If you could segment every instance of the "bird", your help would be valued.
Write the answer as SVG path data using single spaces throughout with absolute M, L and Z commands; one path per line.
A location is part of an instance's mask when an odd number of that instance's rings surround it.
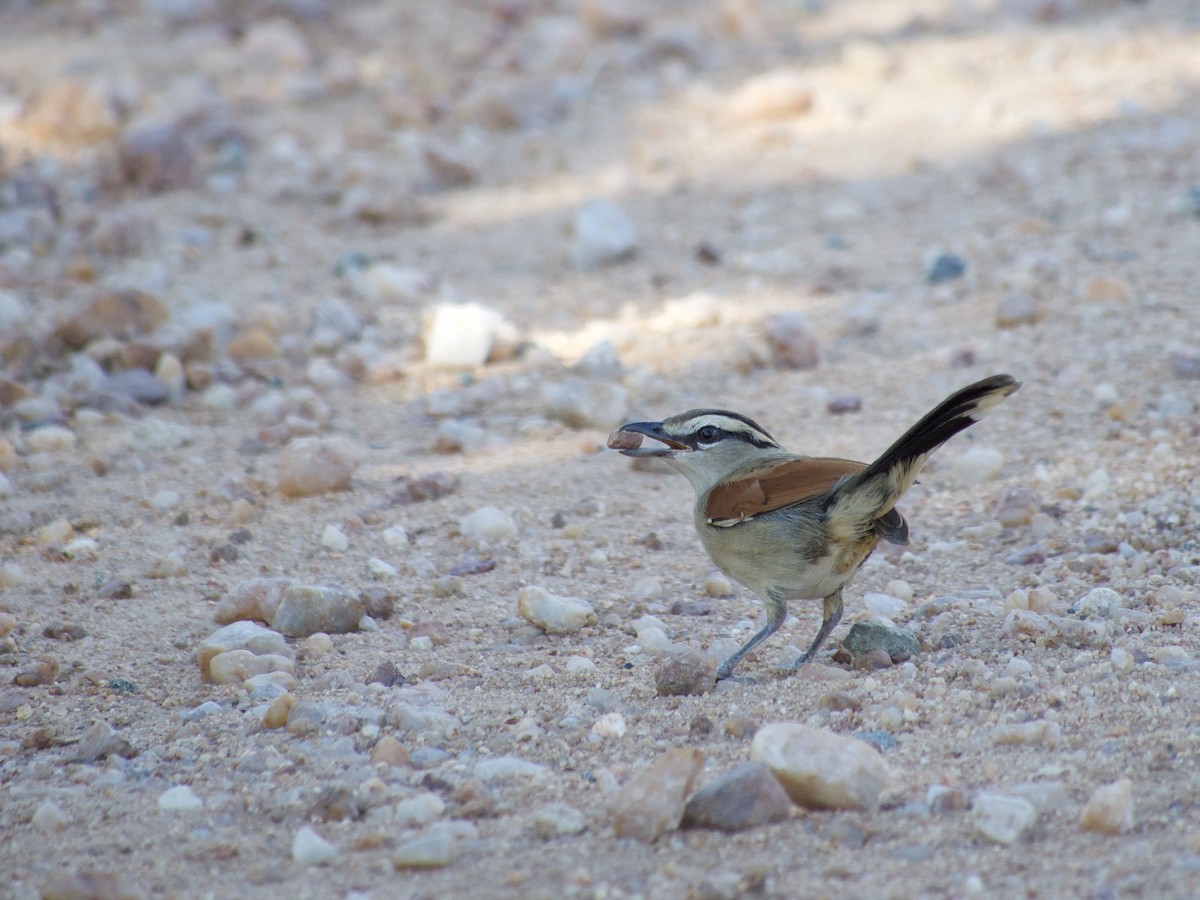
M 870 464 L 848 459 L 806 456 L 785 450 L 761 425 L 741 413 L 722 409 L 695 409 L 658 421 L 629 422 L 609 435 L 608 446 L 632 457 L 658 457 L 688 478 L 695 492 L 694 523 L 704 549 L 720 570 L 762 598 L 767 623 L 716 668 L 717 680 L 729 679 L 742 658 L 781 628 L 790 600 L 823 600 L 823 617 L 818 633 L 807 650 L 783 670 L 793 673 L 810 661 L 842 619 L 844 587 L 882 540 L 902 546 L 909 542 L 909 525 L 895 504 L 914 483 L 930 454 L 953 436 L 990 414 L 1021 386 L 1011 375 L 994 375 L 957 390 L 931 410 Z M 647 436 L 662 445 L 641 447 Z

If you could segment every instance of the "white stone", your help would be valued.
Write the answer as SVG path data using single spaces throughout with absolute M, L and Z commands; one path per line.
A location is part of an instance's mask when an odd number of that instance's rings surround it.
M 889 768 L 876 748 L 860 740 L 795 723 L 771 723 L 759 729 L 751 743 L 750 760 L 767 765 L 795 803 L 812 808 L 839 809 L 876 809 L 880 795 L 892 777 Z
M 729 99 L 728 111 L 733 118 L 741 122 L 764 121 L 793 117 L 809 113 L 813 104 L 813 92 L 810 79 L 800 72 L 789 69 L 778 69 L 764 72 L 745 81 Z
M 438 823 L 426 832 L 399 845 L 394 852 L 392 858 L 393 866 L 398 869 L 413 868 L 435 868 L 445 866 L 452 862 L 457 852 L 457 841 L 454 832 L 441 826 L 447 823 Z
M 870 615 L 885 619 L 892 620 L 899 616 L 905 609 L 907 605 L 905 601 L 897 597 L 882 593 L 868 592 L 863 595 L 863 604 Z
M 626 722 L 620 713 L 610 712 L 600 717 L 592 726 L 591 732 L 602 738 L 620 738 L 625 735 L 627 728 Z
M 214 384 L 208 388 L 201 394 L 199 399 L 202 407 L 208 410 L 225 412 L 235 410 L 238 404 L 238 393 L 233 386 L 225 384 Z
M 7 562 L 0 566 L 0 588 L 10 588 L 22 586 L 27 580 L 25 572 L 21 566 L 12 562 Z
M 368 560 L 367 566 L 368 574 L 373 578 L 377 580 L 385 580 L 397 577 L 398 572 L 396 568 L 383 560 L 373 557 Z
M 1114 671 L 1125 676 L 1133 671 L 1135 663 L 1134 657 L 1129 651 L 1122 647 L 1118 646 L 1114 646 L 1110 653 L 1110 663 Z
M 548 838 L 568 836 L 582 832 L 586 826 L 584 815 L 577 809 L 562 803 L 553 803 L 538 809 L 534 814 L 532 821 L 532 830 L 539 837 Z
M 441 817 L 445 809 L 445 803 L 436 794 L 429 792 L 423 792 L 396 803 L 394 814 L 395 819 L 398 824 L 412 825 L 426 825 Z
M 345 552 L 349 546 L 349 538 L 337 525 L 329 524 L 325 528 L 322 534 L 321 542 L 324 547 L 334 552 Z
M 403 526 L 397 524 L 388 527 L 381 532 L 381 536 L 385 542 L 391 546 L 408 546 L 408 535 Z
M 189 786 L 181 785 L 171 788 L 162 793 L 157 800 L 158 807 L 164 811 L 181 812 L 187 812 L 201 810 L 204 806 L 202 799 L 195 794 Z
M 514 777 L 530 777 L 540 775 L 546 771 L 545 766 L 515 757 L 507 756 L 481 760 L 477 762 L 474 768 L 474 775 L 484 781 L 498 780 Z
M 568 674 L 587 674 L 594 673 L 597 669 L 596 665 L 590 658 L 579 656 L 573 656 L 566 661 L 565 670 Z
M 62 549 L 62 555 L 68 559 L 94 559 L 98 556 L 99 544 L 93 538 L 81 537 L 70 540 Z
M 181 576 L 187 574 L 188 568 L 181 551 L 171 551 L 155 560 L 147 570 L 146 575 L 151 578 L 165 578 Z
M 987 481 L 997 476 L 1004 465 L 1004 456 L 997 448 L 975 445 L 960 454 L 950 466 L 951 477 L 963 484 L 975 484 Z
M 270 654 L 291 658 L 291 652 L 284 637 L 278 632 L 268 629 L 257 623 L 248 621 L 237 621 L 223 627 L 206 638 L 199 644 L 198 661 L 203 677 L 208 678 L 210 674 L 210 662 L 220 654 L 235 650 L 244 649 L 253 654 Z
M 208 669 L 209 679 L 215 684 L 233 684 L 242 683 L 254 676 L 276 672 L 283 672 L 294 677 L 295 667 L 292 659 L 276 654 L 257 654 L 245 649 L 238 649 L 219 654 L 210 659 Z
M 1093 471 L 1084 482 L 1083 491 L 1083 499 L 1088 501 L 1102 499 L 1111 492 L 1111 479 L 1106 470 L 1099 469 Z
M 31 820 L 31 824 L 39 831 L 48 834 L 64 830 L 70 821 L 67 816 L 53 801 L 47 800 L 40 803 Z
M 476 302 L 438 304 L 432 311 L 424 340 L 426 364 L 435 369 L 460 370 L 479 368 L 487 362 L 499 345 L 515 345 L 519 335 L 498 311 Z
M 1075 612 L 1081 616 L 1098 618 L 1111 619 L 1125 606 L 1124 599 L 1117 591 L 1106 587 L 1099 587 L 1091 590 L 1075 604 Z
M 492 546 L 516 538 L 518 531 L 515 520 L 507 514 L 492 507 L 483 507 L 461 518 L 459 522 L 460 532 L 467 541 L 478 546 Z
M 735 589 L 731 581 L 723 575 L 713 574 L 708 577 L 705 582 L 705 589 L 708 596 L 715 598 L 724 598 L 733 596 Z
M 31 453 L 38 453 L 67 452 L 76 448 L 76 435 L 64 426 L 48 425 L 33 430 L 26 436 L 26 448 Z
M 577 212 L 572 224 L 570 250 L 570 258 L 573 265 L 585 270 L 621 261 L 630 257 L 636 252 L 638 241 L 637 230 L 632 220 L 620 206 L 608 200 L 597 198 L 589 201 Z
M 908 582 L 901 580 L 892 580 L 885 586 L 884 593 L 900 599 L 907 603 L 911 602 L 914 598 L 914 590 Z
M 653 653 L 664 651 L 671 647 L 671 641 L 660 627 L 648 627 L 638 632 L 637 637 L 638 645 L 642 652 Z
M 975 796 L 972 802 L 971 825 L 977 835 L 992 842 L 1006 845 L 1011 844 L 1023 837 L 1035 824 L 1037 816 L 1036 808 L 1027 799 L 986 792 Z
M 309 826 L 303 826 L 297 832 L 294 838 L 292 848 L 292 858 L 295 863 L 302 865 L 320 865 L 331 861 L 339 855 L 339 850 Z
M 165 511 L 178 506 L 182 498 L 177 492 L 167 489 L 156 492 L 150 499 L 150 503 L 157 511 Z
M 537 586 L 527 586 L 518 596 L 517 613 L 528 621 L 550 633 L 573 633 L 597 622 L 597 617 L 592 605 L 583 599 L 557 596 Z

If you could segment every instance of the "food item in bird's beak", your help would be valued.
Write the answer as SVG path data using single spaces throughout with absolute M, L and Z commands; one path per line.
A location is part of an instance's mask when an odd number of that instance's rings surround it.
M 631 450 L 640 447 L 642 443 L 643 436 L 639 433 L 617 430 L 610 433 L 607 442 L 608 448 L 618 450 Z

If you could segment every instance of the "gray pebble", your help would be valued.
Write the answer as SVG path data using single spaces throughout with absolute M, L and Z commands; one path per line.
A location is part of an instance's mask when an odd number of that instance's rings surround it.
M 682 823 L 684 827 L 704 827 L 729 832 L 742 831 L 759 825 L 782 821 L 790 815 L 793 805 L 787 794 L 765 765 L 754 762 L 746 762 L 719 777 L 715 781 L 694 793 L 687 801 Z

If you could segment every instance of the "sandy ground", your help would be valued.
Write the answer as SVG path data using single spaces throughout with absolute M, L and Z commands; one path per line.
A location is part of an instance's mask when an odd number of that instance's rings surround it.
M 8 319 L 4 372 L 24 390 L 56 401 L 74 445 L 40 447 L 19 405 L 2 411 L 11 448 L 0 546 L 5 564 L 0 683 L 0 895 L 9 896 L 327 897 L 563 896 L 1190 897 L 1200 892 L 1200 614 L 1199 350 L 1200 16 L 1189 0 L 1020 2 L 910 0 L 627 4 L 563 2 L 268 4 L 250 15 L 233 3 L 90 1 L 0 7 L 0 146 L 8 175 L 31 158 L 58 211 L 16 220 L 28 207 L 7 194 L 0 280 L 27 320 Z M 742 665 L 757 681 L 680 699 L 655 696 L 656 655 L 638 650 L 631 622 L 654 614 L 675 644 L 700 649 L 751 633 L 762 607 L 748 591 L 710 599 L 685 481 L 602 451 L 607 422 L 573 430 L 547 415 L 542 390 L 602 338 L 620 354 L 629 418 L 657 418 L 702 404 L 748 413 L 797 452 L 868 459 L 954 387 L 1004 371 L 1025 384 L 1004 410 L 942 450 L 902 505 L 914 533 L 907 552 L 880 550 L 848 588 L 847 624 L 868 618 L 860 598 L 902 579 L 914 594 L 901 615 L 926 648 L 910 665 L 861 672 L 830 658 L 787 680 L 772 671 L 786 644 L 806 645 L 819 610 L 797 605 L 782 634 Z M 876 735 L 894 776 L 877 811 L 808 812 L 739 833 L 671 830 L 652 845 L 613 837 L 611 790 L 668 748 L 695 747 L 708 756 L 702 785 L 748 757 L 746 719 Z M 296 697 L 331 713 L 315 734 L 261 728 L 263 705 L 240 686 L 202 684 L 195 654 L 227 589 L 264 574 L 391 593 L 396 611 L 375 629 L 333 636 L 331 652 L 297 640 Z M 71 358 L 51 330 L 99 290 L 133 287 L 157 296 L 177 323 L 192 309 L 223 310 L 209 375 L 234 388 L 229 404 L 197 388 L 155 407 L 94 410 L 59 385 Z M 297 500 L 277 492 L 278 434 L 263 436 L 257 397 L 314 382 L 331 413 L 317 431 L 350 439 L 362 454 L 350 489 Z M 525 342 L 517 355 L 465 374 L 431 372 L 421 361 L 422 315 L 440 299 L 473 299 L 502 313 Z M 1095 587 L 1114 588 L 1124 605 L 1084 641 L 1015 632 L 1013 591 L 1048 588 L 1062 614 Z M 638 227 L 633 259 L 584 271 L 570 264 L 568 224 L 590 197 L 615 200 Z M 446 801 L 442 821 L 468 821 L 455 859 L 429 871 L 393 868 L 394 850 L 427 826 L 395 821 L 395 805 L 429 791 Z M 1037 797 L 1037 822 L 1011 845 L 982 839 L 968 810 L 930 810 L 929 787 Z M 151 186 L 120 168 L 119 142 L 144 123 L 171 123 L 192 147 L 188 176 Z M 396 358 L 396 377 L 346 364 L 355 341 L 326 350 L 313 311 L 339 296 L 367 323 L 360 338 Z M 543 635 L 515 614 L 526 585 L 591 601 L 601 621 L 573 634 Z M 820 366 L 802 372 L 774 366 L 761 348 L 771 315 L 802 309 L 820 343 Z M 1081 829 L 1079 813 L 1096 787 L 1131 780 L 1133 823 L 1116 835 Z M 744 108 L 746 80 L 783 70 L 808 87 L 812 108 Z M 354 281 L 357 260 L 415 269 L 422 284 L 403 296 L 375 297 Z M 512 516 L 518 536 L 480 550 L 461 534 L 460 518 L 484 506 Z M 436 472 L 459 478 L 456 491 L 426 503 L 380 505 L 399 479 Z M 231 363 L 226 342 L 257 326 L 276 348 L 264 368 Z M 549 803 L 569 803 L 586 824 L 579 834 L 537 835 L 534 814 Z M 383 783 L 376 808 L 341 817 L 319 798 L 354 792 L 374 777 Z M 293 839 L 310 825 L 339 851 L 322 866 L 293 862 Z M 545 766 L 539 775 L 477 780 L 476 763 L 513 756 Z M 381 734 L 396 734 L 412 763 L 375 770 L 367 755 Z M 77 748 L 100 721 L 129 745 L 81 762 Z M 477 426 L 464 453 L 435 452 L 441 419 Z M 69 559 L 42 531 L 61 518 L 90 543 Z M 966 262 L 964 276 L 931 285 L 929 267 L 946 252 Z M 204 808 L 163 811 L 157 798 L 188 784 Z M 57 673 L 33 687 L 11 682 L 47 656 Z M 437 579 L 482 557 L 496 566 L 452 584 Z M 1040 737 L 1006 743 L 1007 725 L 1048 722 Z M 412 627 L 442 624 L 432 650 L 408 643 Z M 366 687 L 384 661 L 413 683 Z M 357 377 L 340 386 L 311 367 L 324 358 Z M 388 717 L 397 704 L 430 713 L 418 727 Z M 829 399 L 860 397 L 861 412 L 831 415 Z M 183 569 L 158 579 L 147 573 L 171 553 Z M 678 600 L 707 603 L 710 615 L 672 614 Z M 331 523 L 350 538 L 343 552 L 322 543 Z M 615 712 L 627 726 L 622 736 L 592 725 Z M 979 481 L 979 449 L 1004 461 Z M 130 596 L 105 596 L 112 579 L 130 581 Z M 1013 490 L 1032 515 L 1006 517 Z M 374 579 L 369 560 L 387 561 L 396 575 Z M 568 672 L 571 657 L 591 659 L 595 671 Z M 693 321 L 679 309 L 717 309 Z

